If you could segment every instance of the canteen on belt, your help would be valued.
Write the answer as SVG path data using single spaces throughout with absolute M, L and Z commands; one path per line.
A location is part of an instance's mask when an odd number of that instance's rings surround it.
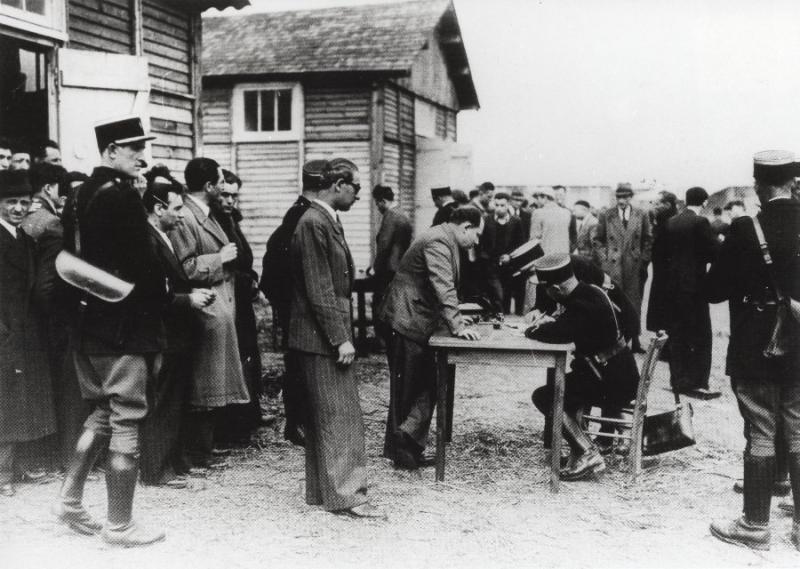
M 65 282 L 102 300 L 111 303 L 120 302 L 128 296 L 134 288 L 134 284 L 127 282 L 104 270 L 94 266 L 81 259 L 68 251 L 62 250 L 58 255 L 55 262 L 56 271 Z

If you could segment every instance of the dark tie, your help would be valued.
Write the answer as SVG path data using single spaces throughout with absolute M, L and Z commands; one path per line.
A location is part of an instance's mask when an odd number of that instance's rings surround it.
M 25 235 L 22 229 L 18 227 L 16 230 L 16 239 L 19 243 L 20 242 L 23 240 L 23 236 Z
M 623 225 L 626 229 L 628 226 L 628 210 L 629 209 L 625 208 L 622 211 Z

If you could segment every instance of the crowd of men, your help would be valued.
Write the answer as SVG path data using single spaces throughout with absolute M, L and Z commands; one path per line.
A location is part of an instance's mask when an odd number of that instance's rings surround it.
M 88 178 L 62 169 L 58 145 L 49 140 L 29 154 L 0 140 L 0 312 L 3 335 L 0 368 L 0 494 L 13 497 L 15 480 L 42 476 L 35 459 L 49 448 L 65 479 L 52 513 L 73 530 L 127 547 L 163 540 L 165 533 L 133 521 L 132 508 L 136 482 L 186 487 L 187 477 L 224 464 L 223 444 L 247 439 L 261 423 L 261 365 L 253 301 L 262 290 L 270 302 L 285 352 L 283 388 L 286 439 L 305 448 L 306 503 L 356 518 L 386 517 L 369 501 L 363 419 L 359 402 L 351 306 L 355 269 L 339 215 L 358 201 L 361 182 L 357 165 L 343 157 L 304 163 L 301 193 L 267 243 L 260 282 L 253 270 L 253 253 L 241 228 L 237 202 L 242 180 L 207 157 L 189 160 L 182 184 L 162 165 L 144 171 L 144 152 L 149 136 L 136 116 L 95 126 L 101 163 Z M 797 302 L 800 297 L 800 204 L 794 191 L 798 166 L 790 152 L 771 151 L 755 155 L 754 176 L 761 213 L 749 217 L 738 200 L 728 203 L 730 223 L 715 209 L 712 221 L 703 215 L 709 194 L 700 186 L 687 189 L 683 203 L 667 191 L 650 210 L 633 205 L 631 184 L 618 184 L 612 206 L 599 210 L 580 198 L 568 208 L 566 187 L 538 188 L 530 198 L 519 191 L 504 193 L 486 181 L 468 195 L 445 186 L 430 190 L 437 211 L 430 228 L 415 236 L 390 187 L 378 184 L 371 194 L 381 218 L 372 267 L 376 332 L 386 350 L 391 381 L 383 454 L 398 468 L 418 469 L 430 463 L 425 451 L 436 399 L 431 335 L 443 329 L 469 342 L 481 336 L 460 308 L 470 300 L 498 319 L 505 314 L 526 314 L 530 339 L 575 345 L 561 422 L 569 449 L 560 476 L 569 481 L 595 477 L 606 469 L 604 454 L 630 449 L 590 438 L 581 426 L 581 412 L 594 405 L 613 417 L 634 397 L 639 377 L 634 353 L 642 353 L 640 321 L 646 279 L 652 274 L 646 322 L 649 330 L 668 332 L 670 383 L 676 393 L 707 399 L 720 395 L 709 389 L 712 339 L 709 302 L 729 301 L 732 327 L 726 367 L 745 422 L 744 516 L 730 523 L 714 522 L 710 531 L 720 539 L 757 548 L 769 547 L 769 504 L 776 487 L 800 497 L 800 346 Z M 83 505 L 83 487 L 103 454 L 108 501 L 107 522 L 101 525 Z M 533 403 L 545 416 L 545 441 L 552 426 L 552 385 L 534 391 Z M 792 540 L 800 549 L 800 509 L 796 508 Z

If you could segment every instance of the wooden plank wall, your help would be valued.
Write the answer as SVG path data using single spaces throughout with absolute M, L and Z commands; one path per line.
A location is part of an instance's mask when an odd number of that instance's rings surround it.
M 135 53 L 132 28 L 134 20 L 131 2 L 127 0 L 69 0 L 68 32 L 70 48 L 124 54 L 130 54 Z
M 415 190 L 414 183 L 415 153 L 414 102 L 413 95 L 390 83 L 383 85 L 384 93 L 384 180 L 392 179 L 394 183 L 387 181 L 394 189 L 401 209 L 413 223 Z

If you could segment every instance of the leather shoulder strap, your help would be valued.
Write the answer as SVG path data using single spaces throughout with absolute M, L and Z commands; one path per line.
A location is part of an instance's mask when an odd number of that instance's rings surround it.
M 74 238 L 75 252 L 76 256 L 80 257 L 81 250 L 80 231 L 80 221 L 78 215 L 78 201 L 80 190 L 84 187 L 82 185 L 76 188 L 73 203 L 73 212 L 75 220 Z M 85 208 L 85 212 L 88 212 L 91 206 L 100 192 L 111 188 L 115 186 L 115 182 L 111 180 L 100 186 L 90 198 L 87 203 Z

